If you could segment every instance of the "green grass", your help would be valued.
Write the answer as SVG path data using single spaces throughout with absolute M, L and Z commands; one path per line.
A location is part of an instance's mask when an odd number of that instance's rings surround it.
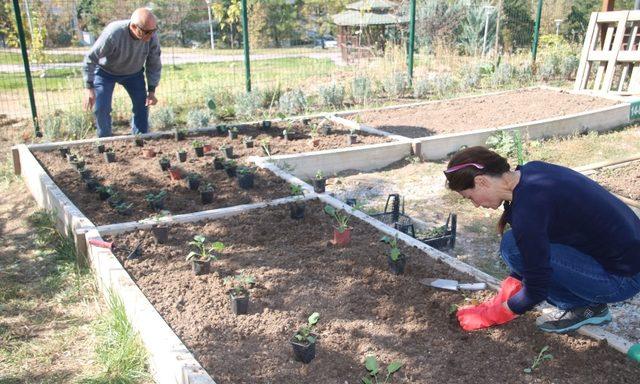
M 14 172 L 12 160 L 8 155 L 4 159 L 0 160 L 0 189 L 5 188 L 18 178 L 17 177 Z
M 45 63 L 74 63 L 81 62 L 84 56 L 81 54 L 64 53 L 66 54 L 46 54 L 45 59 Z M 23 65 L 21 53 L 15 52 L 0 52 L 0 64 L 10 64 Z
M 83 384 L 114 383 L 123 384 L 136 383 L 151 379 L 146 367 L 147 353 L 138 335 L 128 321 L 123 303 L 117 295 L 111 293 L 108 302 L 108 310 L 96 324 L 95 331 L 98 341 L 95 353 L 96 360 L 102 367 L 101 372 L 97 375 L 78 381 Z

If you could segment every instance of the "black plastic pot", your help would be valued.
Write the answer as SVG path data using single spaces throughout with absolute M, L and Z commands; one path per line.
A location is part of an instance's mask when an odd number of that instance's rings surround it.
M 263 120 L 265 121 L 262 121 L 261 126 L 262 130 L 269 130 L 271 127 L 271 121 L 267 120 Z
M 245 189 L 250 189 L 253 187 L 254 183 L 254 178 L 255 174 L 253 173 L 244 173 L 246 174 L 242 174 L 238 175 L 238 183 L 240 188 Z
M 77 155 L 73 154 L 72 154 L 68 152 L 66 155 L 66 158 L 69 163 L 73 162 L 73 161 L 77 160 Z
M 95 149 L 97 154 L 101 154 L 105 152 L 105 146 L 104 144 L 100 144 L 96 146 L 95 145 Z
M 144 145 L 144 140 L 141 138 L 136 138 L 135 141 L 136 146 L 139 147 L 143 147 Z
M 238 135 L 238 132 L 236 131 L 230 130 L 229 129 L 228 134 L 229 139 L 234 140 L 232 139 L 237 139 Z
M 111 163 L 116 161 L 116 157 L 115 152 L 104 152 L 104 157 L 107 163 Z
M 196 156 L 199 157 L 203 157 L 204 155 L 204 147 L 197 147 L 195 148 L 194 148 Z
M 301 342 L 295 339 L 295 337 L 290 340 L 290 342 L 293 348 L 294 359 L 308 365 L 315 357 L 315 352 L 317 340 L 313 343 Z
M 253 140 L 245 140 L 243 143 L 245 148 L 253 148 L 254 145 Z
M 346 198 L 345 201 L 346 204 L 352 207 L 355 207 L 357 204 L 357 199 L 355 198 Z
M 192 269 L 195 275 L 201 275 L 208 274 L 210 271 L 210 262 L 206 261 L 192 260 L 191 263 Z
M 188 178 L 187 180 L 188 188 L 191 190 L 197 190 L 199 187 L 201 183 L 201 180 L 198 178 Z
M 157 244 L 163 244 L 167 242 L 168 241 L 169 227 L 165 226 L 155 226 L 151 229 L 154 236 L 154 238 Z
M 387 258 L 388 264 L 390 270 L 393 274 L 398 275 L 404 274 L 404 271 L 406 263 L 406 259 L 405 255 L 401 254 L 396 262 L 392 261 L 390 254 Z
M 249 300 L 249 295 L 245 293 L 236 297 L 233 291 L 229 293 L 232 312 L 236 315 L 247 314 L 248 310 Z
M 353 135 L 349 134 L 348 136 L 347 134 L 347 144 L 350 145 L 356 144 L 357 140 L 357 135 Z
M 227 166 L 223 169 L 225 169 L 225 171 L 229 177 L 234 177 L 236 176 L 237 166 Z
M 326 136 L 330 134 L 331 134 L 332 129 L 331 125 L 327 124 L 323 124 L 320 129 L 322 134 Z
M 187 158 L 187 153 L 185 152 L 178 152 L 177 156 L 180 163 L 181 162 L 185 162 Z
M 306 126 L 308 126 L 311 121 L 312 120 L 308 118 L 304 118 L 303 120 L 302 118 L 302 123 Z
M 211 190 L 212 191 L 203 191 L 200 193 L 201 199 L 202 204 L 209 204 L 213 202 L 214 194 L 215 193 Z
M 214 163 L 213 163 L 215 171 L 216 170 L 220 170 L 224 169 L 224 167 L 223 160 L 220 158 L 214 158 Z
M 174 135 L 176 141 L 181 141 L 185 139 L 186 137 L 186 136 L 185 132 L 180 131 L 176 131 Z
M 96 180 L 92 178 L 87 178 L 89 179 L 85 179 L 85 183 L 86 189 L 90 192 L 96 192 L 96 190 L 100 185 L 100 183 Z
M 302 202 L 294 202 L 289 205 L 290 211 L 290 217 L 297 220 L 305 218 L 304 217 L 306 205 L 306 204 Z
M 63 158 L 67 158 L 66 157 L 69 152 L 69 148 L 67 147 L 59 147 L 58 149 L 60 154 Z
M 159 163 L 162 171 L 168 171 L 171 165 L 169 160 L 163 161 L 164 160 L 160 160 Z
M 324 178 L 320 179 L 314 178 L 312 181 L 314 189 L 314 192 L 319 193 L 324 193 L 325 191 L 326 183 L 326 179 Z
M 221 148 L 222 153 L 224 154 L 225 158 L 230 159 L 233 157 L 233 147 L 229 146 L 227 147 Z
M 85 168 L 81 170 L 78 170 L 78 172 L 82 180 L 86 180 L 90 178 L 91 176 L 91 171 L 88 169 Z

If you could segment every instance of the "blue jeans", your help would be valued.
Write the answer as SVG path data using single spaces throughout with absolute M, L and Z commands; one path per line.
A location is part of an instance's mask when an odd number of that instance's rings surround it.
M 133 106 L 132 110 L 133 114 L 131 125 L 133 134 L 148 132 L 148 107 L 145 105 L 147 96 L 146 87 L 144 76 L 144 70 L 131 75 L 113 75 L 106 72 L 99 68 L 96 72 L 94 80 L 94 85 L 96 97 L 94 112 L 98 133 L 98 137 L 112 136 L 112 121 L 111 116 L 113 91 L 116 83 L 121 84 L 130 96 Z
M 640 273 L 630 277 L 625 277 L 612 274 L 608 272 L 592 257 L 566 245 L 551 243 L 550 248 L 550 266 L 552 270 L 552 278 L 548 293 L 547 302 L 563 310 L 568 310 L 579 307 L 601 303 L 611 303 L 626 300 L 640 292 Z M 523 268 L 523 261 L 511 230 L 503 235 L 500 251 L 502 257 L 511 270 L 521 276 Z

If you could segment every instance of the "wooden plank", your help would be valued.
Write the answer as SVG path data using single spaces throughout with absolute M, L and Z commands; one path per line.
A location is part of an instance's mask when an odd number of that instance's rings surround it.
M 575 90 L 580 90 L 585 89 L 588 80 L 588 76 L 590 68 L 590 64 L 588 60 L 589 53 L 595 44 L 596 37 L 596 22 L 598 14 L 594 12 L 591 15 L 581 54 L 579 67 L 577 72 L 574 87 Z
M 634 93 L 640 92 L 640 67 L 638 63 L 634 64 L 629 83 L 628 91 Z
M 606 64 L 603 63 L 605 62 L 599 62 L 598 67 L 594 81 L 594 84 L 592 89 L 595 91 L 600 91 L 604 73 L 606 68 Z
M 615 31 L 615 37 L 613 41 L 612 48 L 609 59 L 607 63 L 606 71 L 602 88 L 606 92 L 610 91 L 612 86 L 613 79 L 615 74 L 618 55 L 621 50 L 624 41 L 626 26 L 628 11 L 621 16 Z
M 607 25 L 606 33 L 605 36 L 604 40 L 604 44 L 602 48 L 603 51 L 610 51 L 611 49 L 611 43 L 613 39 L 615 28 L 615 27 L 611 25 Z
M 631 64 L 626 64 L 628 65 L 624 65 L 622 71 L 619 83 L 617 89 L 618 92 L 622 92 L 628 73 L 632 66 Z
M 21 173 L 20 153 L 18 147 L 14 146 L 13 148 L 12 146 L 12 157 L 13 161 L 14 173 L 16 175 L 20 175 Z

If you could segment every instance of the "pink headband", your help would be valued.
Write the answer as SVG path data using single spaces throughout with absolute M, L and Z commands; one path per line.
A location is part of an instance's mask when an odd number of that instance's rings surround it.
M 466 167 L 471 166 L 472 166 L 478 169 L 484 169 L 484 166 L 476 163 L 465 163 L 457 165 L 456 165 L 444 171 L 445 174 L 454 172 Z

